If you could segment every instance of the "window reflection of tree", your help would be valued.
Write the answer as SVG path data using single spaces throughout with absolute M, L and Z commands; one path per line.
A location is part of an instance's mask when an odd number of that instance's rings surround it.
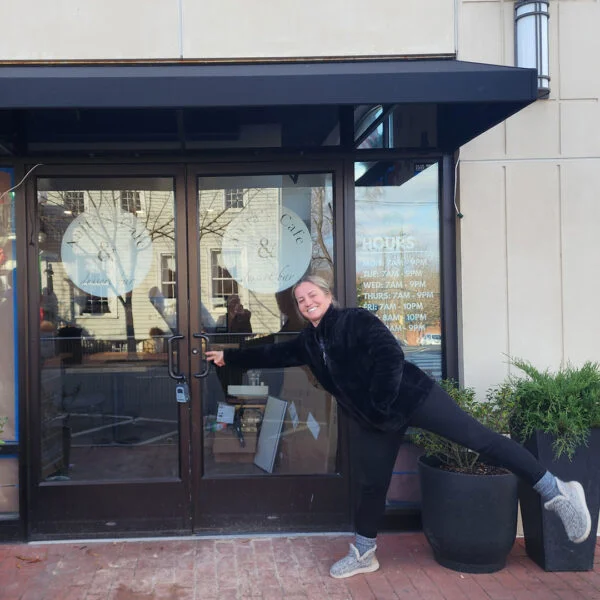
M 45 191 L 39 192 L 40 220 L 40 231 L 46 233 L 43 251 L 54 256 L 60 256 L 60 245 L 65 232 L 74 217 L 82 212 L 88 212 L 100 218 L 103 226 L 94 230 L 94 239 L 101 244 L 113 245 L 116 232 L 116 215 L 126 207 L 127 212 L 134 214 L 138 223 L 145 228 L 151 241 L 165 240 L 174 244 L 175 239 L 174 222 L 174 199 L 172 190 L 74 190 Z M 124 309 L 127 352 L 136 353 L 136 345 L 132 297 L 133 291 L 115 296 Z M 109 303 L 107 299 L 83 293 L 81 314 L 105 314 L 110 313 Z M 69 306 L 63 306 L 59 319 L 67 322 L 73 319 L 74 314 L 67 314 Z M 169 272 L 170 282 L 175 280 L 175 270 Z M 115 215 L 114 219 L 107 219 L 107 215 Z M 176 293 L 174 288 L 171 292 L 173 298 Z
M 331 200 L 328 196 L 328 192 L 332 188 L 320 187 L 316 187 L 311 189 L 311 226 L 312 248 L 312 262 L 311 266 L 314 271 L 324 271 L 332 275 L 333 271 L 332 242 L 333 228 L 333 210 Z

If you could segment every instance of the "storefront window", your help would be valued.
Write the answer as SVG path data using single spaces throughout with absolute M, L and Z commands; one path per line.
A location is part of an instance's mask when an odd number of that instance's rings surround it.
M 440 292 L 440 253 L 438 191 L 438 162 L 418 160 L 407 160 L 399 162 L 363 162 L 355 164 L 356 192 L 356 280 L 358 305 L 374 313 L 385 323 L 401 345 L 406 358 L 437 379 L 442 378 L 442 338 Z M 416 460 L 420 452 L 408 439 L 399 453 L 388 493 L 388 505 L 395 506 L 417 505 L 420 499 Z
M 0 169 L 0 331 L 2 332 L 3 348 L 0 366 L 0 520 L 18 517 L 19 507 L 18 482 L 18 458 L 17 453 L 18 435 L 18 410 L 17 341 L 16 258 L 15 193 L 7 191 L 13 186 L 13 173 L 11 169 Z

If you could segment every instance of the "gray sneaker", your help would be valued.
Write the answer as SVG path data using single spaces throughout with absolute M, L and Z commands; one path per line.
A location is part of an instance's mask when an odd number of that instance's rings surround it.
M 331 567 L 330 572 L 331 577 L 336 578 L 345 578 L 362 573 L 370 573 L 379 569 L 379 563 L 375 555 L 376 546 L 368 550 L 361 556 L 354 544 L 350 544 L 350 550 L 347 556 L 337 562 Z
M 587 539 L 591 530 L 591 517 L 586 503 L 585 494 L 582 486 L 578 481 L 564 482 L 557 478 L 557 484 L 560 494 L 556 496 L 544 504 L 545 508 L 556 513 L 561 520 L 565 528 L 569 540 L 575 543 L 581 543 Z

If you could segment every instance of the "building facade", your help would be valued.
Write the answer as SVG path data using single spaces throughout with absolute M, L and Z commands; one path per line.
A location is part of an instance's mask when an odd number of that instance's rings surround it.
M 251 4 L 233 0 L 207 6 L 185 0 L 154 0 L 145 4 L 9 1 L 0 10 L 4 26 L 0 41 L 0 227 L 1 325 L 5 338 L 0 385 L 0 416 L 6 415 L 0 461 L 0 535 L 31 539 L 198 533 L 341 530 L 350 529 L 353 503 L 343 415 L 306 368 L 248 371 L 209 368 L 202 356 L 207 347 L 243 347 L 285 341 L 302 327 L 292 303 L 291 286 L 308 271 L 330 280 L 342 304 L 374 311 L 388 326 L 410 359 L 437 378 L 453 377 L 483 393 L 508 375 L 507 356 L 521 356 L 544 368 L 593 358 L 595 270 L 600 254 L 594 230 L 599 80 L 589 62 L 595 56 L 592 29 L 599 19 L 597 3 L 586 0 L 552 0 L 549 9 L 550 94 L 539 101 L 537 71 L 515 67 L 515 3 L 510 1 L 382 0 L 365 7 L 357 2 Z M 419 489 L 414 467 L 418 450 L 409 441 L 401 451 L 388 497 L 387 527 L 419 527 Z

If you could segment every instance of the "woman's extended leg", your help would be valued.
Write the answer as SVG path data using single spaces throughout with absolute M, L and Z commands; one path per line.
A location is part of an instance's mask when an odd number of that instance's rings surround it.
M 428 396 L 413 414 L 409 425 L 421 428 L 444 437 L 490 458 L 497 464 L 506 468 L 529 483 L 541 496 L 547 509 L 554 511 L 562 521 L 570 540 L 577 543 L 582 542 L 590 535 L 591 521 L 582 486 L 577 482 L 563 482 L 547 472 L 532 454 L 514 440 L 490 430 L 459 407 L 456 402 L 436 383 Z
M 404 432 L 382 432 L 366 430 L 354 421 L 350 419 L 349 438 L 350 462 L 356 487 L 355 529 L 356 533 L 355 543 L 351 545 L 349 554 L 331 567 L 330 573 L 332 577 L 339 578 L 349 577 L 358 573 L 373 572 L 379 568 L 379 564 L 375 556 L 377 531 L 382 517 L 385 511 L 386 497 L 398 451 L 401 444 Z

